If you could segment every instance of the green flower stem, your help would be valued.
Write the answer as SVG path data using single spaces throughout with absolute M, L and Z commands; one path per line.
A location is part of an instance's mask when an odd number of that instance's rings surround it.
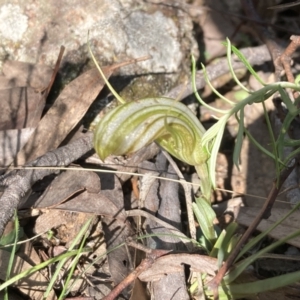
M 201 191 L 203 195 L 204 198 L 210 203 L 211 194 L 212 190 L 212 184 L 210 178 L 209 171 L 207 163 L 201 163 L 203 164 L 195 165 L 195 167 L 196 171 L 200 179 L 201 179 L 200 184 Z

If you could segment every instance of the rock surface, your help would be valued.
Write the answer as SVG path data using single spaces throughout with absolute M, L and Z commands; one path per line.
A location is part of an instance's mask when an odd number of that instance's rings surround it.
M 54 66 L 61 44 L 66 47 L 63 63 L 68 63 L 72 65 L 81 65 L 86 63 L 88 56 L 87 46 L 88 32 L 93 52 L 102 65 L 122 61 L 147 55 L 151 55 L 152 59 L 126 67 L 120 71 L 122 75 L 127 75 L 151 73 L 177 73 L 184 63 L 188 62 L 190 51 L 196 53 L 196 43 L 192 36 L 192 22 L 188 15 L 176 7 L 156 4 L 148 4 L 140 0 L 113 0 L 85 1 L 73 0 L 61 2 L 57 0 L 49 1 L 36 1 L 32 0 L 26 1 L 17 0 L 10 3 L 0 3 L 0 36 L 1 40 L 0 53 L 0 62 L 6 58 L 34 63 L 41 63 Z

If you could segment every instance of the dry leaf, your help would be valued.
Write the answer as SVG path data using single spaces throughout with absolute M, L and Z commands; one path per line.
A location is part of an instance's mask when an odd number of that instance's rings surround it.
M 63 172 L 54 179 L 41 196 L 37 200 L 34 194 L 27 199 L 24 203 L 20 204 L 20 208 L 28 208 L 32 207 L 43 208 L 48 208 L 52 207 L 57 206 L 71 197 L 80 192 L 86 190 L 90 193 L 100 193 L 100 178 L 96 173 L 84 171 L 84 169 L 81 170 L 68 170 Z
M 57 206 L 56 209 L 77 212 L 93 213 L 93 214 L 112 217 L 120 219 L 124 222 L 125 218 L 125 214 L 122 213 L 124 206 L 120 207 L 115 205 L 113 201 L 113 196 L 109 197 L 105 196 L 102 192 L 98 194 L 89 193 L 86 191 L 68 201 Z
M 15 61 L 6 61 L 3 65 L 2 71 L 4 75 L 0 75 L 0 99 L 1 97 L 0 108 L 1 113 L 0 120 L 0 130 L 6 130 L 0 133 L 1 156 L 0 163 L 1 166 L 8 166 L 12 161 L 16 154 L 22 148 L 29 138 L 31 133 L 33 132 L 32 128 L 35 128 L 40 120 L 45 104 L 46 95 L 40 93 L 48 86 L 52 73 L 52 69 L 46 66 L 38 65 Z M 23 131 L 14 131 L 11 129 L 21 129 L 26 127 L 30 128 Z
M 45 104 L 45 97 L 40 93 L 36 92 L 33 88 L 27 87 L 15 87 L 15 88 L 0 90 L 0 109 L 1 113 L 0 118 L 0 130 L 17 129 L 21 129 L 27 127 L 36 127 L 39 121 L 43 111 Z
M 69 211 L 91 213 L 99 215 L 119 218 L 123 222 L 126 218 L 124 207 L 123 194 L 122 187 L 117 177 L 113 174 L 102 173 L 99 180 L 98 174 L 92 172 L 76 171 L 69 170 L 69 171 L 63 173 L 54 180 L 41 197 L 36 201 L 34 195 L 24 202 L 20 207 L 21 208 L 35 207 L 36 208 L 52 208 Z M 101 183 L 101 191 L 100 188 L 100 181 Z
M 152 266 L 151 268 L 143 272 L 139 277 L 140 280 L 149 282 L 150 281 L 154 281 L 158 280 L 168 274 L 180 272 L 183 264 L 188 265 L 193 270 L 201 273 L 205 273 L 214 276 L 217 269 L 217 260 L 211 257 L 197 254 L 168 254 L 168 255 L 158 258 Z
M 66 248 L 68 248 L 70 243 L 75 239 L 83 225 L 91 218 L 91 214 L 81 213 L 77 213 L 66 211 L 51 210 L 43 214 L 38 217 L 35 223 L 34 230 L 35 233 L 38 234 L 45 232 L 55 227 L 56 231 L 55 237 L 59 239 L 62 244 L 66 245 Z
M 296 210 L 292 215 L 279 225 L 275 229 L 269 233 L 269 237 L 270 236 L 276 239 L 280 239 L 285 237 L 295 231 L 299 229 L 300 210 Z M 237 222 L 242 225 L 249 227 L 250 225 L 258 214 L 260 208 L 254 207 L 241 207 L 237 218 Z M 266 220 L 262 220 L 258 226 L 257 229 L 261 231 L 265 231 L 266 230 L 290 211 L 289 209 L 279 208 L 273 207 L 271 216 Z M 293 239 L 286 242 L 296 247 L 300 247 L 300 238 L 299 236 Z
M 134 284 L 132 292 L 130 299 L 131 300 L 149 300 L 149 296 L 147 291 L 147 287 L 145 283 L 140 281 L 138 278 L 134 281 Z
M 19 87 L 30 87 L 38 91 L 42 91 L 47 87 L 52 76 L 53 70 L 49 67 L 45 65 L 36 64 L 32 64 L 24 62 L 7 60 L 3 63 L 2 72 L 4 75 L 5 80 L 0 79 L 0 89 L 4 88 Z M 5 85 L 5 81 L 7 81 L 8 85 Z
M 245 297 L 244 300 L 293 300 L 300 299 L 300 289 L 299 283 L 294 283 L 296 284 L 286 286 L 278 289 L 268 291 L 263 293 L 258 293 L 260 294 Z M 256 282 L 264 278 L 261 276 L 258 277 L 257 270 L 248 269 L 247 271 L 242 273 L 237 279 L 237 283 Z
M 71 83 L 66 86 L 53 105 L 40 122 L 34 133 L 26 145 L 19 153 L 15 162 L 19 165 L 23 165 L 25 162 L 33 160 L 49 151 L 57 148 L 70 132 L 78 123 L 82 118 L 103 87 L 104 83 L 97 69 L 94 68 L 86 72 L 72 81 Z M 107 78 L 112 74 L 112 68 L 106 68 L 104 71 Z

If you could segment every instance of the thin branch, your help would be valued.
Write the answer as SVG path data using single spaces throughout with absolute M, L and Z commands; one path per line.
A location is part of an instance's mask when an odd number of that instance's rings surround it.
M 275 179 L 273 183 L 273 186 L 266 201 L 257 216 L 253 221 L 241 238 L 231 253 L 226 261 L 222 266 L 215 277 L 207 285 L 214 291 L 214 295 L 216 295 L 219 286 L 224 276 L 232 266 L 242 247 L 251 236 L 262 219 L 267 219 L 270 215 L 271 210 L 274 203 L 276 199 L 283 184 L 295 167 L 297 162 L 294 159 L 287 168 L 282 171 L 279 177 L 279 180 Z
M 37 169 L 28 169 L 14 170 L 7 174 L 0 177 L 0 185 L 6 187 L 0 199 L 0 204 L 1 208 L 0 213 L 0 236 L 2 235 L 7 222 L 11 219 L 21 200 L 29 191 L 34 183 L 53 173 L 58 172 L 50 167 L 66 166 L 78 159 L 92 149 L 92 134 L 88 133 L 84 137 L 56 150 L 49 152 L 26 165 L 26 167 L 47 167 L 49 168 Z
M 271 61 L 271 57 L 267 47 L 264 45 L 261 46 L 244 48 L 239 51 L 244 55 L 252 66 L 257 65 L 261 65 L 269 61 Z M 211 81 L 225 74 L 229 73 L 229 68 L 227 58 L 221 58 L 216 64 L 212 65 L 206 67 L 206 71 L 208 75 L 209 80 Z M 181 100 L 187 97 L 193 93 L 193 89 L 191 83 L 187 84 L 182 84 L 174 88 L 164 96 L 176 99 Z M 196 86 L 197 90 L 204 88 L 206 84 L 203 74 L 202 69 L 196 73 Z M 232 65 L 234 70 L 242 69 L 246 69 L 244 64 L 233 56 L 232 61 Z
M 60 66 L 65 49 L 64 45 L 63 47 L 62 45 L 60 48 L 60 51 L 55 65 L 51 79 L 48 85 L 48 86 L 45 91 L 46 97 L 47 97 L 52 87 L 54 82 Z
M 101 299 L 104 300 L 112 300 L 116 299 L 119 294 L 128 286 L 134 282 L 141 273 L 148 269 L 152 266 L 156 259 L 170 252 L 171 251 L 167 250 L 147 249 L 151 251 L 150 252 L 150 253 L 146 259 L 143 259 L 139 266 L 132 272 L 109 293 L 110 294 Z M 130 246 L 134 246 L 134 243 L 130 242 Z M 139 245 L 137 245 L 137 248 L 140 249 Z

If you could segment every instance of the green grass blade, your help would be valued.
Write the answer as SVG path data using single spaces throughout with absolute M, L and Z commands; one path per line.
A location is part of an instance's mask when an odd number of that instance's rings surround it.
M 16 209 L 14 215 L 14 236 L 15 234 L 13 246 L 11 251 L 8 265 L 6 273 L 6 281 L 8 281 L 9 280 L 12 269 L 16 251 L 17 247 L 17 244 L 19 236 L 19 223 Z M 8 300 L 8 287 L 6 287 L 4 293 L 4 300 Z
M 221 247 L 226 234 L 226 231 L 224 230 L 222 230 L 217 240 L 213 246 L 213 247 L 209 254 L 210 257 L 214 257 L 218 258 L 218 269 L 221 266 L 223 259 L 220 260 L 220 254 L 221 256 L 220 251 L 222 251 Z
M 233 237 L 238 227 L 238 224 L 234 222 L 233 222 L 229 224 L 226 229 L 226 234 L 222 244 L 222 248 L 224 249 L 223 253 L 224 253 L 223 261 L 227 259 L 228 255 L 229 255 L 232 248 L 236 244 L 236 240 Z
M 216 137 L 220 132 L 221 131 L 223 135 L 225 128 L 226 124 L 230 116 L 226 114 L 227 115 L 222 116 L 218 121 L 205 132 L 202 138 L 201 144 L 206 147 L 210 153 L 211 147 L 209 147 L 209 143 L 215 139 Z
M 299 203 L 292 209 L 283 217 L 267 229 L 259 234 L 259 235 L 255 237 L 246 244 L 240 252 L 235 261 L 239 260 L 244 254 L 252 248 L 260 241 L 266 236 L 274 229 L 280 224 L 297 210 L 299 209 L 300 205 L 300 203 Z
M 85 233 L 80 245 L 78 255 L 77 253 L 72 263 L 72 266 L 69 272 L 68 271 L 68 275 L 62 290 L 60 296 L 58 300 L 61 300 L 65 298 L 69 292 L 67 289 L 69 286 L 70 281 L 73 275 L 78 262 L 82 254 L 82 251 L 85 244 L 86 240 L 88 237 L 89 233 L 87 230 L 88 227 L 86 227 Z M 89 222 L 91 222 L 92 219 L 88 221 Z
M 196 98 L 200 103 L 201 104 L 209 109 L 218 113 L 224 114 L 224 111 L 222 110 L 217 109 L 207 104 L 200 96 L 197 90 L 196 81 L 196 64 L 194 56 L 192 54 L 191 58 L 192 62 L 192 86 L 194 94 Z
M 210 252 L 209 256 L 218 258 L 218 266 L 219 268 L 222 264 L 224 260 L 226 260 L 227 257 L 230 252 L 232 245 L 232 241 L 235 245 L 236 240 L 234 242 L 232 238 L 238 226 L 238 224 L 234 222 L 228 225 L 226 229 L 223 229 L 216 242 L 213 247 L 212 251 Z
M 292 100 L 289 97 L 285 90 L 279 85 L 278 86 L 278 90 L 280 94 L 281 98 L 286 106 L 289 112 L 294 115 L 297 114 L 298 109 L 297 108 L 294 104 Z
M 205 133 L 202 139 L 202 146 L 205 146 L 208 150 L 209 152 L 211 144 L 213 145 L 211 150 L 210 152 L 210 156 L 208 160 L 208 169 L 212 186 L 214 189 L 216 186 L 216 177 L 215 173 L 217 157 L 226 124 L 226 123 L 228 119 L 228 115 L 225 115 Z
M 120 103 L 123 104 L 127 102 L 123 100 L 114 89 L 106 78 L 105 75 L 102 70 L 97 61 L 91 49 L 89 40 L 89 36 L 88 34 L 88 39 L 87 43 L 88 47 L 88 50 L 91 56 L 94 63 L 95 63 L 96 67 L 98 70 L 105 83 L 111 92 Z
M 230 283 L 234 281 L 246 268 L 263 254 L 267 252 L 269 252 L 275 248 L 291 239 L 292 239 L 300 235 L 300 230 L 297 230 L 291 234 L 281 239 L 262 249 L 244 260 L 240 262 L 235 264 L 235 268 L 231 271 L 223 278 L 226 283 Z
M 206 199 L 199 197 L 201 198 L 196 198 L 196 203 L 193 203 L 193 210 L 196 217 L 203 233 L 205 237 L 209 242 L 213 246 L 217 237 L 215 231 L 213 222 L 216 217 L 216 215 L 210 204 Z
M 204 78 L 206 82 L 209 86 L 215 95 L 216 95 L 221 99 L 232 106 L 233 106 L 237 103 L 235 103 L 222 95 L 222 94 L 217 91 L 211 83 L 208 77 L 208 75 L 205 67 L 202 63 L 201 65 L 203 72 Z M 227 113 L 230 111 L 228 110 L 223 110 L 223 113 Z
M 233 157 L 233 161 L 239 171 L 240 159 L 240 155 L 243 142 L 244 138 L 244 109 L 241 109 L 240 112 L 240 117 L 239 119 L 236 115 L 236 119 L 237 119 L 239 124 L 238 131 L 234 148 Z
M 67 258 L 71 257 L 75 255 L 80 251 L 78 250 L 72 250 L 74 251 L 70 251 L 58 256 L 50 259 L 19 274 L 11 278 L 5 282 L 0 285 L 0 291 L 4 289 L 10 285 L 25 277 L 30 275 L 44 268 L 65 258 Z M 91 249 L 86 249 L 85 252 L 87 252 L 91 251 Z
M 286 286 L 294 283 L 300 280 L 300 271 L 296 271 L 291 273 L 278 276 L 249 283 L 231 284 L 228 288 L 229 292 L 233 297 L 235 299 L 243 297 L 247 297 L 247 296 L 265 292 Z
M 299 147 L 300 145 L 300 140 L 298 140 L 292 139 L 288 137 L 289 138 L 284 139 L 284 145 L 290 147 Z
M 244 131 L 251 142 L 252 143 L 263 153 L 275 161 L 276 160 L 276 156 L 271 152 L 269 151 L 265 148 L 259 143 L 257 141 L 254 137 L 248 130 L 249 129 L 244 128 Z M 283 167 L 284 165 L 284 164 L 278 157 L 278 161 Z
M 61 269 L 66 262 L 68 258 L 68 257 L 61 259 L 58 264 L 54 273 L 44 294 L 43 299 L 47 299 L 47 298 L 53 287 L 59 275 L 59 273 Z M 70 246 L 68 250 L 68 253 L 71 249 L 72 251 L 74 248 L 78 243 L 90 225 L 93 219 L 94 218 L 89 218 L 91 219 L 87 221 L 81 229 L 76 237 Z
M 229 67 L 230 72 L 235 82 L 245 91 L 250 94 L 251 92 L 250 90 L 243 85 L 237 77 L 234 71 L 232 64 L 232 60 L 231 53 L 232 49 L 230 40 L 227 37 L 227 59 Z
M 269 115 L 266 108 L 265 102 L 262 102 L 262 105 L 264 110 L 264 114 L 268 130 L 271 141 L 272 150 L 274 154 L 274 158 L 276 173 L 276 178 L 279 178 L 280 174 L 280 163 L 282 164 L 281 160 L 280 162 L 280 158 L 278 155 L 276 144 L 275 136 L 273 131 L 269 116 Z
M 199 165 L 195 165 L 196 172 L 200 179 L 200 187 L 202 195 L 210 204 L 210 200 L 212 191 L 212 184 L 210 176 L 208 167 L 207 162 L 203 162 L 203 163 Z
M 288 129 L 293 120 L 294 120 L 295 116 L 288 112 L 282 124 L 282 126 L 277 139 L 276 142 L 277 152 L 280 159 L 283 160 L 285 159 L 284 149 L 285 145 L 284 142 L 286 138 Z
M 284 161 L 284 164 L 287 165 L 288 165 L 291 160 L 292 162 L 292 158 L 293 160 L 300 152 L 300 148 L 298 148 L 296 149 L 289 154 Z
M 245 66 L 249 71 L 256 79 L 259 82 L 264 86 L 267 84 L 260 78 L 251 65 L 245 57 L 235 46 L 230 43 L 229 39 L 226 39 L 228 40 L 224 43 L 227 47 L 230 46 L 231 50 L 239 59 Z

